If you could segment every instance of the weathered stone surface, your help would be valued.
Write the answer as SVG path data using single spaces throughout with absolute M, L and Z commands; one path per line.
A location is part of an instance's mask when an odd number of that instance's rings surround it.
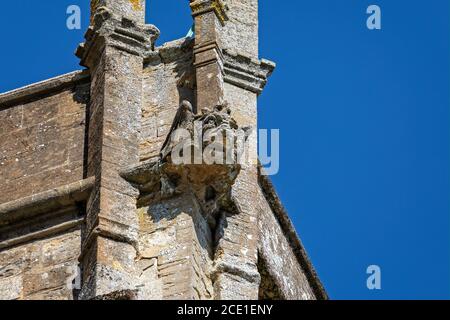
M 0 109 L 8 107 L 17 106 L 26 101 L 32 101 L 44 97 L 49 94 L 62 91 L 80 84 L 89 82 L 89 73 L 85 71 L 76 71 L 29 85 L 24 87 L 0 94 Z M 83 93 L 82 96 L 86 103 L 88 97 L 85 97 Z M 16 113 L 17 116 L 20 115 Z
M 78 257 L 80 253 L 80 231 L 76 229 L 61 235 L 55 235 L 42 240 L 24 244 L 16 247 L 5 250 L 0 250 L 0 299 L 39 299 L 37 300 L 46 299 L 69 300 L 74 299 L 73 290 L 68 285 L 75 276 L 73 271 L 77 269 L 78 263 Z
M 110 9 L 119 16 L 143 23 L 145 15 L 145 8 L 146 0 L 91 0 L 91 13 L 92 17 L 99 8 L 106 7 Z
M 83 179 L 83 159 L 86 105 L 89 95 L 85 85 L 81 84 L 60 92 L 46 94 L 42 98 L 32 101 L 26 95 L 22 98 L 29 102 L 7 107 L 0 106 L 0 169 L 0 181 L 2 181 L 2 192 L 0 196 L 0 203 L 4 203 Z M 42 82 L 41 87 L 45 88 L 46 84 Z M 38 90 L 36 85 L 32 90 Z
M 285 299 L 285 298 L 282 292 L 279 288 L 275 279 L 271 275 L 267 268 L 267 264 L 260 255 L 258 258 L 258 271 L 261 277 L 261 282 L 259 288 L 259 300 L 281 300 Z
M 259 38 L 258 33 L 259 29 L 258 10 L 258 0 L 224 0 L 229 9 L 227 13 L 229 20 L 225 25 L 220 35 L 221 41 L 225 49 L 231 49 L 251 57 L 258 58 L 258 52 Z
M 143 95 L 142 114 L 140 138 L 140 155 L 141 161 L 148 160 L 158 156 L 164 142 L 171 126 L 179 105 L 184 100 L 195 101 L 195 95 L 194 91 L 195 83 L 195 75 L 193 65 L 193 41 L 188 39 L 183 39 L 177 41 L 171 42 L 155 49 L 155 53 L 146 60 L 143 73 Z
M 258 60 L 253 57 L 244 55 L 231 49 L 223 50 L 224 60 L 224 81 L 238 87 L 254 93 L 261 94 L 267 82 L 268 77 L 271 75 L 275 68 L 276 64 L 266 59 Z
M 212 254 L 212 235 L 207 221 L 201 214 L 200 209 L 194 197 L 186 195 L 164 201 L 139 209 L 141 230 L 139 241 L 140 260 L 143 267 L 142 272 L 148 275 L 142 279 L 157 278 L 156 282 L 143 284 L 145 291 L 141 292 L 143 298 L 155 298 L 156 294 L 161 294 L 158 298 L 169 299 L 212 299 L 212 284 L 209 278 Z M 147 260 L 147 265 L 142 262 Z
M 23 296 L 23 277 L 20 275 L 12 277 L 11 277 L 4 279 L 0 279 L 0 300 L 18 300 L 22 298 Z
M 194 52 L 194 64 L 196 71 L 196 79 L 197 89 L 196 94 L 197 110 L 201 110 L 209 108 L 222 103 L 224 98 L 223 63 L 223 59 L 220 40 L 221 33 L 227 19 L 225 3 L 221 0 L 195 0 L 190 2 L 192 12 L 195 22 L 195 31 L 196 29 Z
M 89 114 L 90 123 L 88 137 L 87 175 L 97 177 L 92 195 L 87 204 L 86 221 L 82 246 L 83 255 L 82 260 L 85 270 L 83 287 L 81 293 L 81 299 L 91 299 L 114 295 L 114 292 L 133 291 L 138 281 L 138 274 L 135 264 L 136 252 L 135 245 L 137 238 L 136 191 L 119 176 L 119 169 L 139 162 L 139 142 L 140 114 L 142 102 L 142 70 L 144 56 L 151 50 L 159 32 L 154 26 L 144 25 L 145 1 L 113 1 L 105 0 L 93 4 L 91 24 L 85 36 L 86 42 L 80 45 L 77 52 L 82 64 L 90 69 L 91 77 L 91 100 Z
M 40 193 L 33 194 L 33 195 L 9 202 L 0 204 L 0 227 L 31 217 L 57 209 L 66 207 L 75 206 L 77 203 L 85 201 L 88 197 L 93 186 L 94 182 L 94 178 L 90 178 L 72 183 Z
M 258 220 L 260 237 L 259 246 L 260 257 L 265 261 L 267 272 L 271 275 L 285 299 L 296 300 L 294 299 L 311 300 L 315 299 L 315 295 L 312 287 L 305 275 L 305 271 L 301 267 L 286 238 L 284 233 L 262 194 L 260 192 L 258 196 L 260 208 L 260 215 Z

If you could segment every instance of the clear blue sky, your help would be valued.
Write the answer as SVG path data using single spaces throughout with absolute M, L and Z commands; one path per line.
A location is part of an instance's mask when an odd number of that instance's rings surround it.
M 276 61 L 278 66 L 260 100 L 260 127 L 281 129 L 281 171 L 273 179 L 331 299 L 450 298 L 450 124 L 450 49 L 450 5 L 448 0 L 306 0 L 276 1 L 260 0 L 260 41 L 261 57 Z M 0 92 L 8 90 L 78 69 L 78 62 L 73 53 L 83 34 L 88 21 L 88 0 L 18 0 L 2 2 L 0 13 L 1 58 L 0 63 Z M 152 0 L 149 6 L 148 20 L 162 30 L 161 42 L 185 36 L 192 22 L 186 0 Z M 66 9 L 69 4 L 79 4 L 83 11 L 83 31 L 70 31 L 65 27 Z M 366 267 L 373 263 L 382 267 L 382 290 L 375 292 L 366 289 Z M 366 8 L 372 3 L 382 8 L 382 31 L 369 31 L 366 27 Z

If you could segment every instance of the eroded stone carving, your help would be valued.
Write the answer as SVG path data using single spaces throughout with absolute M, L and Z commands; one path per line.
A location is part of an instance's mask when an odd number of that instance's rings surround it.
M 194 114 L 192 105 L 187 101 L 183 101 L 176 115 L 171 129 L 161 151 L 159 160 L 145 165 L 139 169 L 135 169 L 124 173 L 125 177 L 137 185 L 146 200 L 171 197 L 186 192 L 192 192 L 196 198 L 211 226 L 215 226 L 218 215 L 223 208 L 228 208 L 227 211 L 235 211 L 230 193 L 231 188 L 241 169 L 240 156 L 244 149 L 250 128 L 240 128 L 231 115 L 231 110 L 226 103 L 203 110 L 198 115 Z
M 176 130 L 181 129 L 188 130 L 193 136 L 194 122 L 195 116 L 194 118 L 193 108 L 191 103 L 187 101 L 183 101 L 180 106 L 176 114 L 172 125 L 165 141 L 162 147 L 160 156 L 162 160 L 163 160 L 170 156 L 170 154 L 175 146 L 174 143 L 175 142 L 172 135 Z

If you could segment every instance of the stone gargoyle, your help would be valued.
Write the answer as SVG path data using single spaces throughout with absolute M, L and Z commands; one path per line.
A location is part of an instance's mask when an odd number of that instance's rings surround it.
M 231 115 L 231 110 L 226 103 L 202 110 L 200 114 L 195 114 L 191 102 L 183 101 L 178 109 L 168 136 L 161 149 L 160 155 L 158 160 L 132 168 L 123 173 L 123 176 L 140 190 L 142 201 L 147 202 L 164 198 L 172 197 L 185 192 L 190 192 L 195 195 L 200 206 L 211 224 L 215 223 L 217 215 L 223 209 L 236 211 L 231 196 L 231 189 L 241 169 L 241 165 L 245 158 L 250 128 L 240 128 Z

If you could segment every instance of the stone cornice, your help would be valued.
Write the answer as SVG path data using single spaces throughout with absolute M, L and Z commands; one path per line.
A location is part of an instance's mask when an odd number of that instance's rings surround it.
M 32 99 L 41 97 L 44 95 L 74 86 L 80 83 L 88 82 L 90 77 L 88 72 L 84 71 L 76 71 L 39 82 L 20 88 L 0 94 L 0 110 Z
M 228 6 L 221 0 L 191 0 L 190 6 L 192 12 L 192 16 L 195 17 L 202 14 L 213 11 L 216 15 L 222 25 L 225 25 L 225 22 L 229 19 L 227 14 Z
M 90 178 L 27 197 L 6 203 L 0 205 L 0 250 L 15 246 L 32 241 L 46 238 L 53 235 L 77 228 L 84 222 L 84 211 L 79 204 L 86 202 L 94 185 L 95 177 Z
M 24 198 L 1 204 L 0 205 L 0 227 L 8 225 L 9 226 L 14 223 L 20 221 L 22 224 L 24 220 L 42 214 L 68 207 L 87 200 L 93 187 L 95 180 L 94 176 L 87 179 L 56 188 Z
M 111 13 L 106 7 L 98 8 L 91 25 L 88 29 L 85 35 L 85 43 L 80 44 L 76 52 L 77 57 L 81 59 L 81 65 L 88 67 L 95 65 L 96 61 L 102 53 L 104 48 L 109 46 L 133 55 L 144 57 L 148 56 L 148 52 L 153 50 L 154 44 L 160 33 L 158 29 L 152 25 L 142 25 L 126 18 L 120 18 Z
M 0 250 L 4 250 L 4 249 L 20 245 L 21 244 L 37 240 L 44 239 L 50 236 L 64 232 L 80 226 L 83 222 L 85 218 L 74 218 L 59 224 L 33 232 L 29 233 L 13 238 L 4 240 L 5 241 L 0 241 Z
M 223 73 L 223 63 L 224 59 L 222 51 L 219 45 L 216 41 L 212 41 L 207 43 L 203 43 L 200 45 L 194 45 L 194 54 L 195 58 L 194 65 L 197 69 L 207 65 L 214 63 L 218 63 L 221 72 Z
M 225 74 L 224 81 L 255 93 L 261 94 L 266 84 L 268 79 L 276 67 L 275 63 L 265 59 L 259 60 L 243 55 L 227 50 L 223 50 L 224 62 L 224 70 Z
M 164 63 L 166 64 L 177 61 L 180 59 L 193 59 L 193 55 L 194 39 L 190 38 L 182 38 L 180 39 L 174 40 L 163 44 L 162 46 L 156 47 L 154 51 L 150 52 L 148 56 L 144 60 L 145 63 L 149 65 L 156 65 L 160 63 Z

